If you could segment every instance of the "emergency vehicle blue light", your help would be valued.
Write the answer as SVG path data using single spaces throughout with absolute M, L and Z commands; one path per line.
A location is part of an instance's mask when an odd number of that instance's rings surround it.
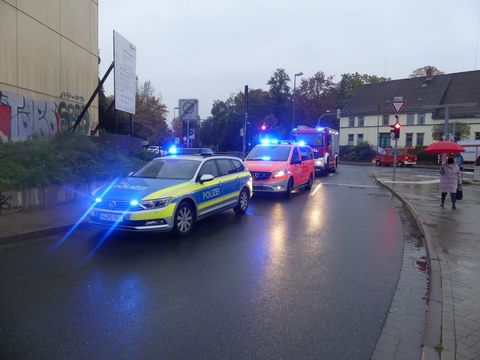
M 261 139 L 261 144 L 265 145 L 270 144 L 270 140 L 268 139 Z
M 271 139 L 270 142 L 272 144 L 277 144 L 280 142 L 276 139 Z
M 306 145 L 305 141 L 302 140 L 297 143 L 301 146 L 305 146 Z
M 297 128 L 293 128 L 292 131 L 297 131 L 298 129 Z
M 137 200 L 131 200 L 130 203 L 131 206 L 135 206 L 139 205 L 139 201 Z
M 177 150 L 176 146 L 171 146 L 168 151 L 170 154 L 177 154 Z
M 95 202 L 98 203 L 102 202 L 102 198 L 101 197 L 97 197 L 96 199 L 95 197 Z
M 317 127 L 316 130 L 318 131 L 322 131 L 325 129 L 322 127 Z
M 271 159 L 271 157 L 269 156 L 262 156 L 262 160 L 266 161 L 270 161 Z

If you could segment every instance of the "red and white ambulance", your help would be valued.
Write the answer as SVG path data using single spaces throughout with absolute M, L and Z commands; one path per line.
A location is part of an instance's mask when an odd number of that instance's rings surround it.
M 338 165 L 339 143 L 339 132 L 334 129 L 326 127 L 319 127 L 313 128 L 306 126 L 299 126 L 291 131 L 291 135 L 297 144 L 302 145 L 308 145 L 313 149 L 315 169 L 323 174 L 326 174 L 330 171 L 335 172 Z

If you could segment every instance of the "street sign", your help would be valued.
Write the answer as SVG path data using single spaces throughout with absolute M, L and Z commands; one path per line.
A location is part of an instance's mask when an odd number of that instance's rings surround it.
M 406 101 L 404 100 L 394 100 L 390 102 L 396 113 L 397 114 L 399 114 L 402 108 L 403 108 L 406 103 Z
M 179 102 L 179 114 L 181 119 L 185 121 L 196 121 L 198 118 L 198 99 L 180 99 Z
M 131 114 L 135 114 L 136 82 L 136 47 L 118 33 L 114 31 L 114 87 L 115 109 L 126 112 Z

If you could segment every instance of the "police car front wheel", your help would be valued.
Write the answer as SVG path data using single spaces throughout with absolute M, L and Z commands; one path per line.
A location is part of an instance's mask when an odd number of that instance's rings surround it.
M 180 236 L 185 236 L 189 234 L 192 230 L 194 223 L 194 212 L 192 206 L 186 202 L 182 202 L 178 207 L 175 214 L 174 223 L 174 233 Z
M 248 190 L 244 189 L 242 189 L 239 195 L 239 200 L 238 204 L 234 209 L 235 213 L 238 214 L 243 214 L 247 211 L 249 203 L 249 195 Z

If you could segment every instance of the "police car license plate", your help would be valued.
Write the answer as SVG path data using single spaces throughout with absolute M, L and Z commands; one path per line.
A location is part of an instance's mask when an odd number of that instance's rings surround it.
M 100 216 L 100 220 L 107 221 L 118 222 L 123 221 L 123 219 L 122 215 L 113 214 L 105 213 L 101 213 Z

